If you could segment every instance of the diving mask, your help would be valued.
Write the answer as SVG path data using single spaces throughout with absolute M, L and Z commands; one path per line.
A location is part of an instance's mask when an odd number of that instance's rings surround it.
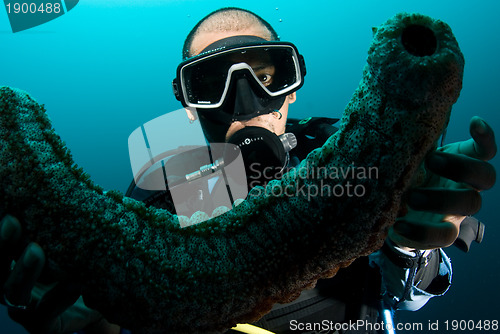
M 274 99 L 288 95 L 299 89 L 303 84 L 306 73 L 304 59 L 292 43 L 272 41 L 267 41 L 254 36 L 233 36 L 209 45 L 208 50 L 181 63 L 177 69 L 177 76 L 172 83 L 175 96 L 184 106 L 202 109 L 213 109 L 220 108 L 228 98 L 232 85 L 235 85 L 239 78 L 245 77 L 251 84 L 253 89 L 260 97 Z M 244 42 L 235 44 L 235 39 Z

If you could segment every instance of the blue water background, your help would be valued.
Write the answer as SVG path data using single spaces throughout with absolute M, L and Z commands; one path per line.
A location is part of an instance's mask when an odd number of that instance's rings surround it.
M 5 11 L 0 8 L 0 84 L 24 89 L 45 105 L 55 128 L 72 151 L 75 161 L 87 171 L 97 183 L 107 188 L 125 191 L 132 177 L 128 154 L 127 139 L 130 133 L 141 124 L 182 106 L 173 96 L 170 84 L 181 57 L 181 47 L 185 36 L 196 22 L 209 12 L 224 6 L 238 6 L 255 11 L 274 26 L 282 40 L 294 42 L 305 57 L 308 71 L 305 85 L 298 93 L 298 100 L 291 108 L 291 117 L 322 116 L 339 117 L 359 81 L 372 35 L 371 29 L 400 11 L 419 12 L 441 19 L 451 25 L 466 58 L 465 78 L 462 94 L 454 109 L 446 142 L 468 139 L 468 122 L 473 115 L 482 116 L 500 133 L 499 78 L 500 26 L 498 1 L 322 1 L 310 2 L 288 1 L 119 1 L 83 0 L 69 13 L 55 20 L 35 28 L 15 34 L 11 32 Z M 499 204 L 500 186 L 484 193 L 483 208 L 477 216 L 487 224 L 484 244 L 475 245 L 467 256 L 452 248 L 448 250 L 454 265 L 454 283 L 446 297 L 433 300 L 421 311 L 400 313 L 398 320 L 406 323 L 419 322 L 426 326 L 428 321 L 500 319 L 498 312 L 500 265 L 498 245 L 500 234 L 499 221 L 495 212 Z M 26 332 L 7 318 L 5 308 L 0 308 L 0 333 L 22 333 Z M 493 162 L 499 171 L 499 159 L 495 158 Z

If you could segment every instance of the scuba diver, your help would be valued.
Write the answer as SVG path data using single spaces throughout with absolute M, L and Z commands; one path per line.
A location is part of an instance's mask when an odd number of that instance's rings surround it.
M 471 140 L 448 145 L 430 155 L 426 162 L 428 169 L 435 174 L 424 188 L 416 188 L 408 193 L 409 214 L 399 219 L 391 230 L 383 248 L 367 257 L 359 259 L 332 278 L 319 281 L 314 289 L 306 290 L 292 303 L 275 305 L 271 312 L 255 323 L 239 325 L 229 331 L 239 333 L 375 333 L 390 332 L 391 328 L 376 326 L 382 323 L 387 324 L 395 310 L 419 310 L 431 297 L 443 295 L 450 286 L 452 271 L 449 259 L 440 247 L 448 246 L 458 239 L 466 249 L 472 240 L 480 241 L 483 226 L 470 216 L 480 209 L 480 190 L 491 188 L 495 181 L 495 169 L 487 161 L 496 154 L 493 130 L 480 117 L 471 120 Z M 206 16 L 190 31 L 183 48 L 183 62 L 179 65 L 173 82 L 174 94 L 186 109 L 187 117 L 192 121 L 198 120 L 208 143 L 228 143 L 239 148 L 245 164 L 248 186 L 263 185 L 287 169 L 296 166 L 312 150 L 321 146 L 336 130 L 336 119 L 313 117 L 300 120 L 289 117 L 289 106 L 295 102 L 306 75 L 305 61 L 293 43 L 281 42 L 273 28 L 264 19 L 249 11 L 237 8 L 222 8 Z M 39 280 L 45 260 L 44 251 L 33 242 L 27 246 L 21 243 L 21 227 L 15 217 L 6 215 L 0 223 L 1 281 L 4 287 L 3 303 L 7 305 L 11 318 L 33 333 L 130 333 L 125 329 L 109 323 L 96 311 L 87 308 L 79 296 L 78 286 L 69 280 L 54 287 L 44 285 Z M 177 211 L 171 191 L 142 189 L 135 179 L 126 194 L 150 205 Z M 219 184 L 224 191 L 224 182 L 220 178 L 198 190 L 189 205 L 195 209 L 210 203 L 209 210 L 219 205 L 207 200 Z M 223 152 L 210 162 L 208 169 L 217 170 L 221 164 L 234 159 Z M 188 151 L 170 161 L 181 166 L 185 160 L 195 160 L 196 151 Z M 180 177 L 197 173 L 195 169 L 180 173 Z M 462 231 L 470 232 L 468 236 L 458 236 L 460 224 Z M 462 191 L 458 191 L 454 181 L 461 184 Z M 208 168 L 198 168 L 200 175 Z M 443 215 L 447 215 L 445 223 L 441 221 Z M 276 172 L 266 174 L 266 169 Z M 429 244 L 437 245 L 429 250 Z

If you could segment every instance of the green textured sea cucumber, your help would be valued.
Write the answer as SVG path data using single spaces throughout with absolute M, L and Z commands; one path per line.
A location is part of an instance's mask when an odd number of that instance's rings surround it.
M 173 333 L 220 331 L 237 323 L 255 320 L 267 312 L 274 303 L 291 300 L 321 277 L 328 277 L 357 257 L 368 254 L 380 247 L 399 210 L 402 195 L 427 152 L 431 149 L 448 121 L 451 107 L 458 97 L 461 88 L 464 60 L 450 29 L 445 23 L 417 14 L 399 14 L 375 30 L 362 80 L 344 113 L 339 131 L 320 148 L 314 151 L 294 170 L 268 185 L 265 191 L 254 190 L 249 197 L 233 210 L 199 224 L 180 229 L 178 219 L 167 211 L 151 208 L 114 192 L 105 193 L 74 165 L 69 153 L 51 127 L 43 107 L 24 92 L 6 87 L 0 88 L 0 209 L 19 217 L 31 239 L 40 243 L 47 253 L 50 269 L 70 273 L 82 282 L 84 299 L 89 306 L 101 311 L 108 320 L 142 333 L 165 331 Z M 310 189 L 320 186 L 347 185 L 348 181 L 367 190 L 363 197 L 306 196 L 307 192 L 297 191 L 297 196 L 269 196 L 274 186 L 291 190 Z M 322 179 L 308 177 L 315 167 L 348 168 L 353 165 L 361 167 L 378 167 L 378 178 Z

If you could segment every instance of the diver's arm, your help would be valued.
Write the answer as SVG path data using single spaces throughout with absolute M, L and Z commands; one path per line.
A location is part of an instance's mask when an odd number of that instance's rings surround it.
M 416 188 L 410 192 L 408 198 L 409 210 L 407 215 L 399 219 L 389 233 L 389 237 L 382 249 L 370 256 L 371 263 L 380 268 L 383 282 L 382 290 L 387 303 L 395 309 L 417 310 L 424 305 L 430 298 L 444 294 L 451 283 L 452 272 L 451 263 L 445 253 L 439 248 L 451 245 L 457 237 L 460 225 L 464 218 L 475 213 L 480 209 L 481 201 L 479 191 L 491 188 L 495 182 L 495 171 L 492 165 L 486 162 L 496 155 L 496 147 L 493 130 L 480 118 L 475 117 L 471 120 L 470 131 L 473 139 L 444 146 L 431 155 L 426 162 L 427 169 L 433 173 L 424 187 Z

